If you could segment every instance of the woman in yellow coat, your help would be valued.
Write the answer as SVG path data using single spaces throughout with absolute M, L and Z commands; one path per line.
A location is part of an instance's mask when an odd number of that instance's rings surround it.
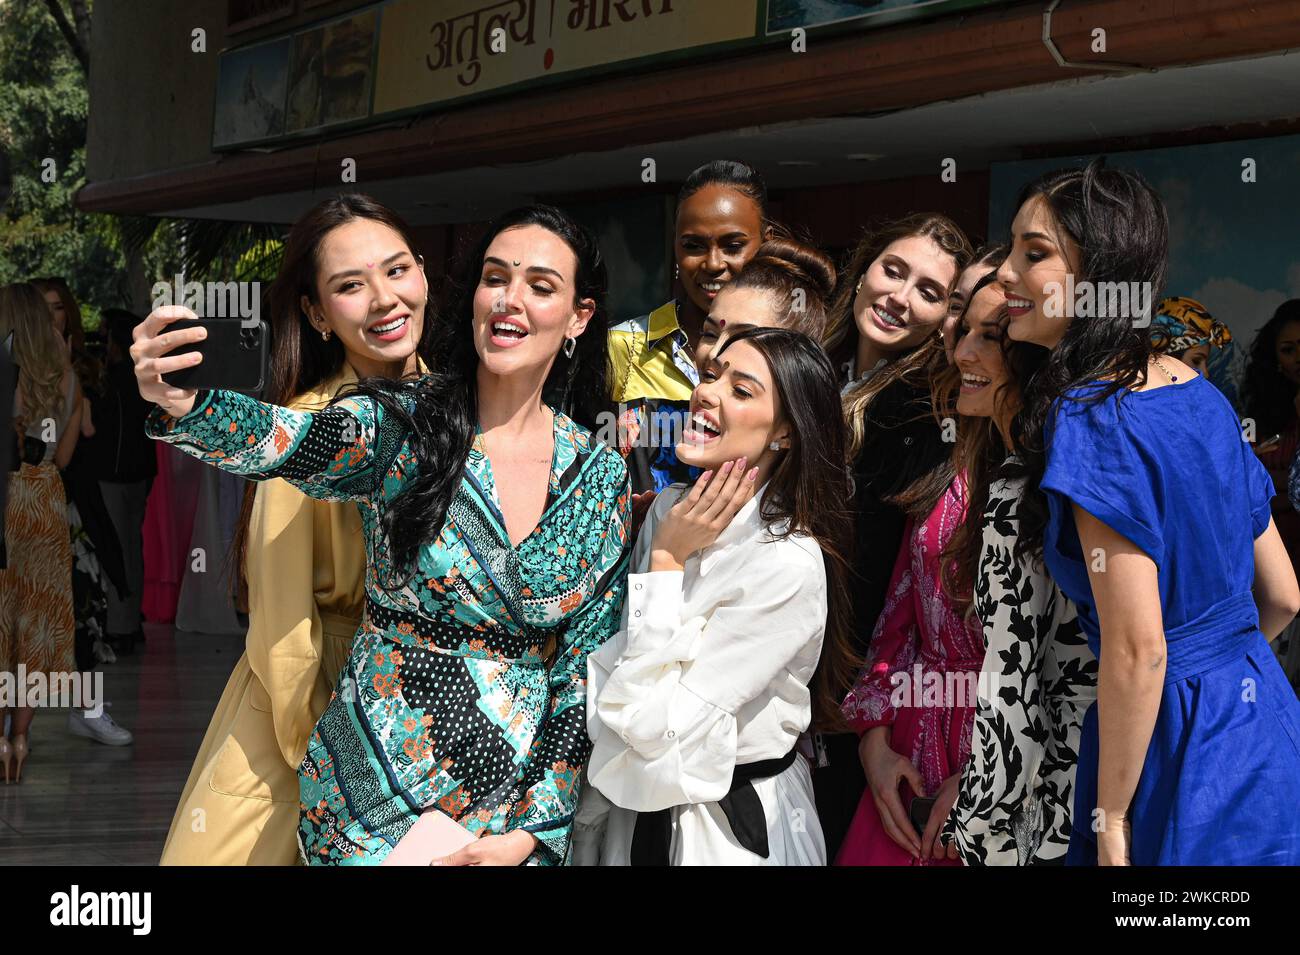
M 206 733 L 177 807 L 160 862 L 165 865 L 291 865 L 296 863 L 299 790 L 297 771 L 311 734 L 346 661 L 364 607 L 363 578 L 366 562 L 360 517 L 354 504 L 314 501 L 280 479 L 259 483 L 250 495 L 235 547 L 250 612 L 245 651 L 235 666 Z M 426 315 L 409 313 L 401 301 L 427 300 L 427 283 L 407 227 L 397 214 L 367 196 L 353 193 L 326 200 L 296 222 L 286 240 L 283 266 L 269 293 L 274 342 L 267 399 L 301 410 L 318 410 L 357 378 L 381 375 L 396 378 L 426 370 L 417 355 Z

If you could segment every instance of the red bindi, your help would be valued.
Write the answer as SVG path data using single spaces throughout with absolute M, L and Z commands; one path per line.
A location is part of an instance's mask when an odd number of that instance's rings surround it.
M 721 328 L 725 328 L 726 322 L 726 320 L 718 320 L 719 327 Z

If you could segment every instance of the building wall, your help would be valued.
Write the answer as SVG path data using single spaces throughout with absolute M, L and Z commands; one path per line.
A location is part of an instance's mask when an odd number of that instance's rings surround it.
M 89 113 L 87 143 L 87 177 L 89 182 L 125 178 L 210 161 L 211 122 L 217 75 L 217 54 L 225 43 L 226 0 L 97 0 L 93 7 Z M 198 27 L 206 30 L 206 53 L 191 52 L 191 32 Z

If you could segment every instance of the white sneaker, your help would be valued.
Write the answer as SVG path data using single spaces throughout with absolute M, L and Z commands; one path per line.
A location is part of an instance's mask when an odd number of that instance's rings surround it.
M 81 709 L 73 708 L 69 715 L 68 729 L 72 734 L 93 739 L 103 744 L 113 746 L 122 746 L 132 744 L 133 734 L 116 723 L 105 709 L 112 704 L 104 703 L 105 708 L 98 717 L 89 717 Z

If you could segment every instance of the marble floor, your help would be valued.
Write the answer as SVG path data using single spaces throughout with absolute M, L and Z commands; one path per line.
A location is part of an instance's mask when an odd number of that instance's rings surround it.
M 145 624 L 146 642 L 136 646 L 135 653 L 104 667 L 104 692 L 115 720 L 135 734 L 133 746 L 110 747 L 67 732 L 67 709 L 38 710 L 32 726 L 31 748 L 21 784 L 5 786 L 0 780 L 0 865 L 156 865 L 179 796 L 214 707 L 243 647 L 244 636 L 217 636 L 173 631 L 170 625 Z

